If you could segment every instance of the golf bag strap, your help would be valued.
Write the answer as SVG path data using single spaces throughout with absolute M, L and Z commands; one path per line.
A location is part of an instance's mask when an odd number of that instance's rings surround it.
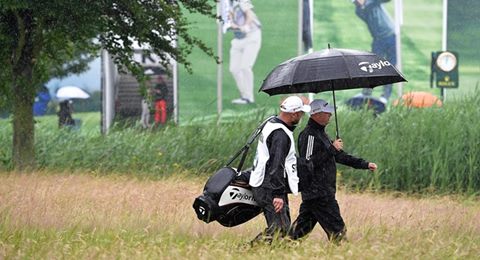
M 235 159 L 242 154 L 242 155 L 241 159 L 237 168 L 237 172 L 241 172 L 244 163 L 250 147 L 251 145 L 261 132 L 268 121 L 275 117 L 276 116 L 270 116 L 259 125 L 252 134 L 245 145 L 230 159 L 226 165 L 228 167 L 232 164 Z

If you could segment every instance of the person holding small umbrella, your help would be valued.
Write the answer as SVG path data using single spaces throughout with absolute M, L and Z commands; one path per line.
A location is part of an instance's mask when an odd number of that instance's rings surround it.
M 71 127 L 75 126 L 75 122 L 73 118 L 72 117 L 73 108 L 72 107 L 72 101 L 70 100 L 64 100 L 59 103 L 60 108 L 58 112 L 57 111 L 58 120 L 58 124 L 59 128 L 67 127 Z
M 341 216 L 338 203 L 335 197 L 336 191 L 336 163 L 340 163 L 358 169 L 368 169 L 374 172 L 377 168 L 376 164 L 350 155 L 343 151 L 343 144 L 342 139 L 338 138 L 332 142 L 326 132 L 325 128 L 329 122 L 331 116 L 334 111 L 334 107 L 324 100 L 320 99 L 316 99 L 310 103 L 311 110 L 310 114 L 310 118 L 304 130 L 300 133 L 298 141 L 298 149 L 300 158 L 313 162 L 313 171 L 307 174 L 298 172 L 300 176 L 308 176 L 307 180 L 299 180 L 303 183 L 308 183 L 302 189 L 302 201 L 299 215 L 293 224 L 289 232 L 289 237 L 295 240 L 305 236 L 312 231 L 317 222 L 320 224 L 326 233 L 329 240 L 336 243 L 340 242 L 346 236 L 346 229 L 345 224 Z
M 57 89 L 56 94 L 57 99 L 59 100 L 59 104 L 60 108 L 57 114 L 59 120 L 58 121 L 59 129 L 65 126 L 73 128 L 74 127 L 78 129 L 80 121 L 75 122 L 75 121 L 72 117 L 73 108 L 72 103 L 73 103 L 72 99 L 86 99 L 90 98 L 90 94 L 81 88 L 74 86 L 64 86 Z

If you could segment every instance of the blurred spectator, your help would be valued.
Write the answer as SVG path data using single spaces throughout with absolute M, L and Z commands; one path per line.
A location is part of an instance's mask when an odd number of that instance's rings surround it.
M 167 120 L 167 105 L 168 91 L 168 87 L 163 76 L 159 75 L 154 78 L 153 89 L 152 88 L 153 93 L 155 113 L 154 118 L 155 124 L 165 124 Z
M 145 92 L 145 94 L 142 94 L 142 98 L 141 105 L 142 110 L 140 122 L 143 128 L 150 128 L 151 126 L 150 122 L 151 104 L 152 92 L 151 83 L 147 81 Z
M 144 97 L 142 100 L 141 106 L 142 108 L 141 120 L 141 124 L 143 128 L 148 128 L 151 126 L 150 123 L 150 107 L 148 98 Z
M 45 115 L 46 112 L 48 107 L 48 104 L 51 99 L 51 98 L 48 87 L 42 86 L 40 90 L 38 92 L 35 98 L 35 101 L 33 107 L 33 115 L 36 116 L 41 116 Z
M 73 113 L 72 105 L 72 101 L 70 100 L 66 100 L 59 103 L 60 107 L 60 109 L 58 113 L 57 114 L 59 119 L 58 124 L 59 128 L 65 127 L 71 127 L 75 126 L 75 122 L 72 117 L 72 111 Z

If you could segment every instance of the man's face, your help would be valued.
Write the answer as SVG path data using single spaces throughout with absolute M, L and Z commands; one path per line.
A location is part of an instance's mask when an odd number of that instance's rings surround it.
M 330 113 L 322 112 L 321 112 L 311 115 L 311 118 L 316 122 L 321 125 L 326 126 L 329 122 L 330 118 L 332 114 Z
M 302 111 L 294 113 L 292 115 L 292 125 L 297 125 L 301 119 L 304 114 L 304 112 Z

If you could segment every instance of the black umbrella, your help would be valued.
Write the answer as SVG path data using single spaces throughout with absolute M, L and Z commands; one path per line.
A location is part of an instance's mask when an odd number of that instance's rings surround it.
M 325 91 L 332 91 L 335 110 L 335 118 L 337 137 L 339 136 L 338 131 L 338 123 L 336 115 L 336 109 L 335 90 L 340 90 L 360 88 L 372 88 L 377 86 L 406 81 L 402 74 L 389 62 L 373 53 L 362 51 L 347 49 L 336 49 L 330 48 L 293 58 L 282 63 L 273 69 L 265 79 L 260 89 L 270 95 L 296 93 L 317 93 Z

